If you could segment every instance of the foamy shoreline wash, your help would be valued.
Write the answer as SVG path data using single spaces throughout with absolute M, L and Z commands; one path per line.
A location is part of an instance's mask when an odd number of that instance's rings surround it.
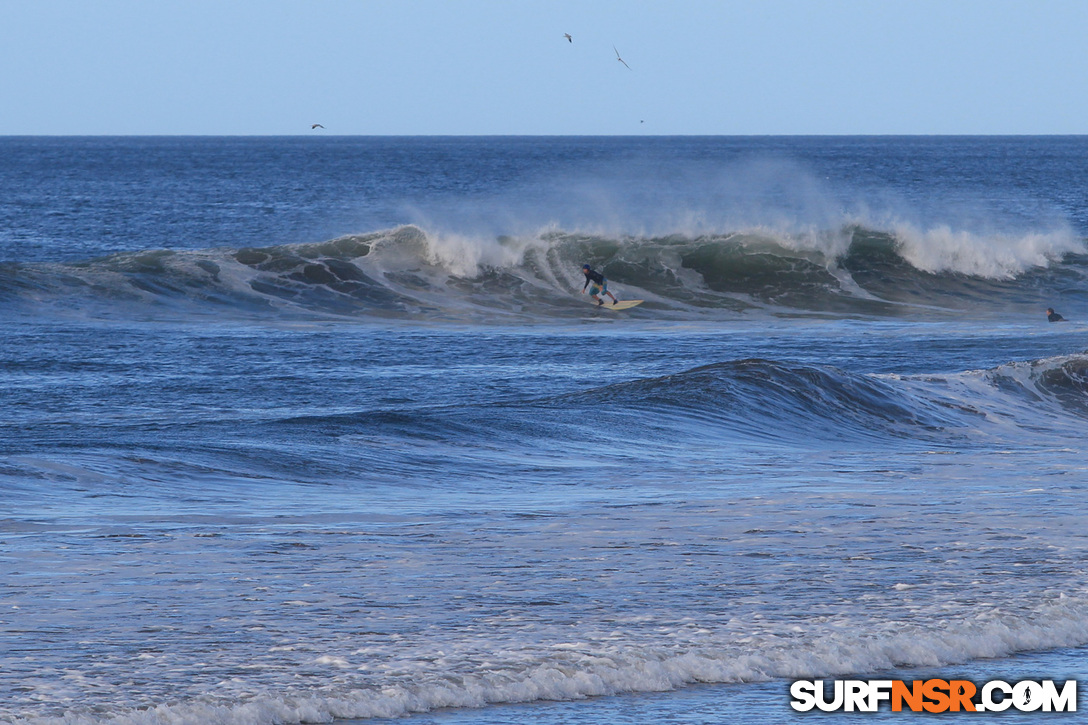
M 0 372 L 0 642 L 0 722 L 269 724 L 385 717 L 464 707 L 416 719 L 596 723 L 611 701 L 639 703 L 653 691 L 677 691 L 657 703 L 688 702 L 702 684 L 748 695 L 703 703 L 701 721 L 662 703 L 626 721 L 651 722 L 662 711 L 696 722 L 781 722 L 790 677 L 912 672 L 942 665 L 983 676 L 1088 643 L 1083 422 L 1088 414 L 1085 271 L 1088 189 L 1084 139 L 0 139 Z M 648 299 L 633 315 L 593 310 L 580 295 L 582 260 L 604 269 L 622 296 Z M 1047 325 L 1044 307 L 1055 306 L 1073 322 Z M 560 698 L 569 705 L 506 706 Z
M 980 491 L 983 506 L 889 496 L 875 482 L 871 490 L 845 495 L 833 485 L 807 490 L 801 485 L 737 500 L 662 503 L 597 510 L 555 510 L 537 515 L 467 516 L 421 528 L 426 519 L 360 521 L 345 515 L 207 525 L 185 520 L 147 542 L 153 523 L 127 521 L 83 536 L 113 541 L 93 565 L 106 572 L 121 564 L 126 578 L 145 599 L 135 621 L 120 625 L 106 612 L 82 615 L 86 627 L 100 616 L 111 638 L 124 643 L 131 628 L 133 651 L 93 663 L 99 678 L 135 657 L 148 694 L 158 669 L 173 680 L 159 684 L 168 702 L 190 688 L 194 696 L 144 712 L 123 710 L 105 722 L 320 722 L 332 717 L 387 717 L 445 707 L 665 690 L 696 682 L 743 682 L 961 662 L 1085 642 L 1088 637 L 1087 601 L 1062 594 L 1060 571 L 1083 560 L 1083 540 L 1072 517 L 1055 523 L 1024 512 L 1024 504 L 1043 492 Z M 295 552 L 289 569 L 302 578 L 287 582 L 241 580 L 198 573 L 225 569 L 231 553 L 269 558 L 277 551 Z M 992 603 L 993 581 L 971 581 L 982 570 L 990 575 L 1045 550 L 1049 573 L 1030 582 L 1044 598 L 1008 599 L 1018 586 L 1007 580 L 1001 606 Z M 581 603 L 588 592 L 556 582 L 554 568 L 580 558 L 579 575 L 610 587 L 625 578 L 624 594 L 642 603 L 613 602 L 603 623 L 587 624 L 607 603 L 607 592 Z M 309 691 L 285 680 L 286 692 L 256 692 L 241 671 L 266 680 L 280 672 L 318 680 Z M 197 628 L 185 631 L 185 619 L 198 623 L 209 608 L 217 611 L 216 651 L 206 649 Z M 248 607 L 257 631 L 276 626 L 280 639 L 253 633 L 251 645 L 235 639 Z M 180 596 L 195 610 L 178 620 L 177 606 L 147 607 L 157 588 L 170 599 Z M 458 609 L 475 609 L 479 624 L 463 623 L 452 632 L 446 621 Z M 488 585 L 489 572 L 517 572 L 548 558 L 541 568 Z M 312 620 L 316 626 L 304 639 L 282 640 L 282 634 Z M 399 613 L 390 591 L 408 593 L 413 613 Z M 150 573 L 170 563 L 174 580 L 153 584 Z M 380 552 L 384 564 L 351 562 L 365 551 Z M 54 589 L 62 601 L 88 601 L 64 586 Z M 704 562 L 694 581 L 685 563 L 694 555 Z M 487 571 L 474 572 L 457 561 L 487 561 Z M 75 717 L 78 705 L 64 722 L 103 722 L 102 717 Z M 1080 494 L 1072 490 L 1055 502 L 1062 510 Z M 548 623 L 553 606 L 573 619 Z M 186 666 L 186 642 L 194 640 L 196 659 Z M 429 570 L 438 581 L 407 584 Z M 678 596 L 674 589 L 685 579 L 694 591 Z M 1053 538 L 1037 532 L 1047 523 L 1055 527 Z M 985 464 L 976 457 L 956 469 Z M 201 594 L 193 584 L 217 584 Z M 924 532 L 915 524 L 929 510 Z M 821 590 L 835 601 L 810 598 Z M 734 571 L 735 558 L 751 562 Z M 221 680 L 216 671 L 238 673 Z M 369 614 L 358 608 L 372 599 Z M 270 646 L 250 649 L 263 638 Z M 47 717 L 28 722 L 61 722 Z
M 700 725 L 711 722 L 722 722 L 724 712 L 730 720 L 760 723 L 800 721 L 799 715 L 789 707 L 788 681 L 769 681 L 764 683 L 693 686 L 670 692 L 595 698 L 590 700 L 542 702 L 489 707 L 484 715 L 480 710 L 451 709 L 412 716 L 401 721 L 417 725 L 448 725 L 485 722 L 491 725 L 516 725 L 525 721 L 542 722 L 676 723 L 680 725 Z M 960 665 L 943 668 L 919 668 L 897 671 L 895 675 L 906 680 L 938 678 L 947 679 L 965 678 L 977 682 L 992 679 L 1014 682 L 1047 673 L 1048 678 L 1063 681 L 1080 671 L 1083 648 L 1026 654 L 1003 660 L 984 660 L 968 666 Z M 1039 714 L 1005 711 L 1000 722 L 1038 722 Z M 805 715 L 805 720 L 841 722 L 844 714 L 813 711 Z M 865 716 L 874 721 L 903 721 L 904 714 L 882 711 Z M 922 713 L 909 715 L 910 720 L 939 721 L 940 715 Z M 1080 715 L 1051 713 L 1047 718 L 1061 721 L 1077 721 Z M 873 679 L 879 679 L 888 673 L 870 673 Z M 351 720 L 352 725 L 368 720 Z M 1079 696 L 1085 697 L 1083 684 Z

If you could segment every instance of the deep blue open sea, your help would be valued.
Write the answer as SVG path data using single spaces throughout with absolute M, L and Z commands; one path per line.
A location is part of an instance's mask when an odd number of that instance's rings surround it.
M 788 686 L 796 678 L 1084 679 L 1088 669 L 1088 137 L 268 138 L 6 138 L 0 147 L 0 722 L 24 725 L 271 725 L 398 718 L 408 723 L 754 723 L 858 721 L 860 716 L 793 713 Z M 646 300 L 626 312 L 596 308 L 582 292 L 584 262 L 603 272 L 618 298 Z M 973 720 L 1039 721 L 1014 711 Z M 1048 323 L 1048 306 L 1068 320 Z

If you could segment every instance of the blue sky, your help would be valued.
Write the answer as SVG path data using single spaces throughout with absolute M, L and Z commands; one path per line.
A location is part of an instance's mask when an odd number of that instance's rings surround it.
M 1088 134 L 1088 3 L 1083 0 L 686 0 L 654 1 L 250 0 L 0 0 L 0 135 L 23 134 L 588 134 Z M 614 45 L 631 69 L 616 61 Z

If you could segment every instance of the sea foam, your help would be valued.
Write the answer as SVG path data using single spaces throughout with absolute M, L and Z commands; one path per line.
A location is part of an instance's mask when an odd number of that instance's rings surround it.
M 107 706 L 92 714 L 75 709 L 62 716 L 15 718 L 12 725 L 277 725 L 326 722 L 349 718 L 389 718 L 447 708 L 479 708 L 490 704 L 577 699 L 626 693 L 667 691 L 697 683 L 729 683 L 885 673 L 894 668 L 918 666 L 935 667 L 1035 650 L 1088 644 L 1088 598 L 1059 595 L 1025 613 L 1013 614 L 996 609 L 984 609 L 971 619 L 936 621 L 928 625 L 889 624 L 876 630 L 843 630 L 832 623 L 802 627 L 803 635 L 764 636 L 762 644 L 740 645 L 707 633 L 698 644 L 646 647 L 618 642 L 606 647 L 575 643 L 491 653 L 471 670 L 410 677 L 403 681 L 364 686 L 347 683 L 279 694 L 267 691 L 228 698 L 202 698 L 198 701 L 162 704 L 140 709 L 112 709 Z

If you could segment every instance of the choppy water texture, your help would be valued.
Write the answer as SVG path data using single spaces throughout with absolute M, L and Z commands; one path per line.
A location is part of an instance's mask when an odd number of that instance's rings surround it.
M 1088 140 L 1079 138 L 275 139 L 15 139 L 0 139 L 0 403 L 0 721 L 19 723 L 288 723 L 412 716 L 423 722 L 779 722 L 789 719 L 788 681 L 800 677 L 962 673 L 974 679 L 1076 677 L 1088 636 L 1085 421 L 1087 413 Z M 619 297 L 647 301 L 625 313 L 594 308 L 581 293 L 583 261 L 603 271 Z M 1046 323 L 1048 305 L 1070 321 Z

